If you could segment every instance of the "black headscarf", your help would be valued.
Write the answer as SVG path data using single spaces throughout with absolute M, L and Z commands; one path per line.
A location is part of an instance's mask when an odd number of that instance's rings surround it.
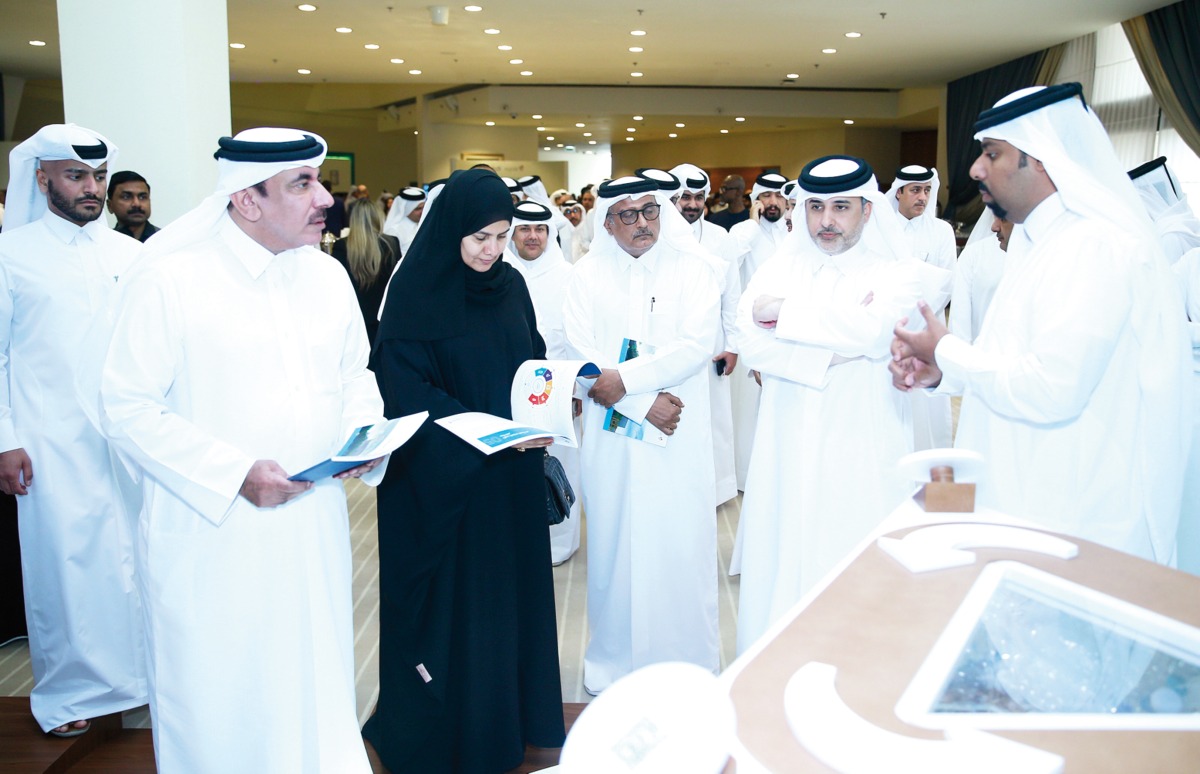
M 502 299 L 512 283 L 514 269 L 501 259 L 485 272 L 476 272 L 465 265 L 461 255 L 461 240 L 498 221 L 511 221 L 513 213 L 512 197 L 503 181 L 490 170 L 472 169 L 453 173 L 436 199 L 391 281 L 377 339 L 437 340 L 459 336 L 465 332 L 464 310 L 468 296 L 475 302 L 494 303 Z

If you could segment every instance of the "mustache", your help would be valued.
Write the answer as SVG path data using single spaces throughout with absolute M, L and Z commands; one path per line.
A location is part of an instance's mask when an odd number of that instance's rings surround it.
M 988 193 L 990 196 L 990 191 L 987 186 L 984 182 L 979 182 L 978 187 L 981 193 Z
M 839 229 L 823 229 L 818 232 L 818 237 L 825 236 L 842 236 L 843 232 Z
M 86 195 L 75 199 L 76 203 L 82 203 L 89 202 L 100 203 L 101 201 L 99 197 L 91 195 Z
M 631 238 L 637 238 L 643 236 L 653 236 L 653 232 L 649 229 L 644 227 L 636 229 Z

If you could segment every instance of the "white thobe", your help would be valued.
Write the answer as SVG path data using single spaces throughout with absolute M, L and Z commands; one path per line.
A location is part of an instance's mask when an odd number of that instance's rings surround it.
M 211 238 L 134 271 L 126 288 L 101 379 L 101 401 L 106 433 L 141 471 L 145 504 L 140 525 L 137 568 L 147 614 L 154 742 L 160 772 L 370 772 L 356 717 L 349 529 L 343 483 L 328 477 L 282 507 L 259 509 L 238 494 L 245 476 L 256 459 L 273 459 L 292 474 L 332 454 L 355 427 L 382 421 L 382 402 L 372 373 L 367 369 L 368 343 L 354 292 L 343 268 L 311 246 L 272 255 L 224 216 Z M 381 477 L 382 464 L 369 476 L 371 484 Z
M 973 342 L 981 329 L 986 312 L 1003 273 L 1005 254 L 996 239 L 987 237 L 965 247 L 958 260 L 954 273 L 954 285 L 949 312 L 949 329 L 969 344 Z
M 417 232 L 418 224 L 407 217 L 403 217 L 389 227 L 384 229 L 384 232 L 396 237 L 400 243 L 401 253 L 402 256 L 407 255 L 410 246 Z
M 592 238 L 593 218 L 591 211 L 586 211 L 579 224 L 572 233 L 572 238 L 569 250 L 563 245 L 564 255 L 569 255 L 573 264 L 589 252 Z
M 911 489 L 898 472 L 896 461 L 913 447 L 908 397 L 892 387 L 888 366 L 893 326 L 900 317 L 913 314 L 923 286 L 912 261 L 896 261 L 868 251 L 861 243 L 842 254 L 830 257 L 781 250 L 757 272 L 739 304 L 738 339 L 746 365 L 762 373 L 763 387 L 756 441 L 741 514 L 743 544 L 738 621 L 738 652 L 743 652 L 880 522 Z M 754 300 L 763 294 L 786 298 L 774 331 L 755 326 L 752 314 Z M 868 306 L 861 305 L 869 291 L 875 296 Z M 833 365 L 835 354 L 851 360 Z
M 685 404 L 678 428 L 664 448 L 603 430 L 606 409 L 592 400 L 585 401 L 582 458 L 585 509 L 588 517 L 588 616 L 590 635 L 584 662 L 584 685 L 595 694 L 634 669 L 661 661 L 686 661 L 714 671 L 719 667 L 716 528 L 711 431 L 706 370 L 719 323 L 719 293 L 710 269 L 699 260 L 660 243 L 636 260 L 616 247 L 592 252 L 576 265 L 563 311 L 568 346 L 575 356 L 619 371 L 628 394 L 614 408 L 640 423 L 661 391 L 672 393 Z M 625 337 L 653 345 L 657 351 L 617 365 Z
M 82 409 L 75 393 L 75 372 L 85 353 L 85 334 L 110 301 L 118 279 L 139 252 L 141 243 L 108 229 L 102 218 L 81 228 L 48 211 L 38 220 L 0 234 L 0 442 L 4 451 L 25 448 L 34 473 L 26 495 L 17 497 L 25 601 L 34 684 L 30 697 L 32 712 L 43 730 L 140 706 L 147 702 L 140 608 L 132 574 L 132 529 L 141 499 Z
M 735 445 L 735 462 L 738 490 L 745 490 L 757 423 L 761 389 L 751 374 L 751 367 L 746 367 L 733 375 L 731 384 Z M 735 224 L 730 232 L 739 269 L 742 288 L 746 288 L 758 269 L 770 259 L 782 244 L 788 233 L 785 217 L 773 223 L 762 218 L 757 222 L 751 219 Z M 732 573 L 740 563 L 740 549 L 735 546 Z
M 724 228 L 701 218 L 690 226 L 701 246 L 722 262 L 712 266 L 721 294 L 721 325 L 717 335 L 714 355 L 725 351 L 738 352 L 733 340 L 736 329 L 736 314 L 742 288 L 732 241 Z M 719 505 L 736 497 L 738 489 L 736 472 L 731 380 L 748 373 L 745 368 L 736 369 L 729 377 L 718 376 L 714 366 L 709 373 L 710 403 L 713 430 L 716 501 Z
M 1200 247 L 1188 252 L 1174 264 L 1173 269 L 1183 288 L 1192 350 L 1193 377 L 1191 387 L 1193 411 L 1190 448 L 1177 535 L 1178 568 L 1200 576 Z
M 1065 210 L 1061 196 L 1054 194 L 1039 204 L 1010 237 L 1005 270 L 980 334 L 972 346 L 951 334 L 940 340 L 934 356 L 944 375 L 938 392 L 963 394 L 956 446 L 982 453 L 989 469 L 977 488 L 977 506 L 993 508 L 1055 530 L 1164 563 L 1172 559 L 1186 453 L 1184 392 L 1189 366 L 1179 295 L 1165 262 L 1146 255 L 1146 246 L 1109 224 Z
M 538 330 L 546 344 L 546 359 L 569 359 L 563 331 L 562 312 L 563 303 L 573 267 L 563 259 L 545 253 L 537 259 L 528 262 L 506 250 L 504 260 L 516 268 L 524 278 L 534 307 Z M 579 548 L 581 533 L 581 488 L 579 450 L 556 443 L 549 448 L 549 453 L 560 461 L 577 497 L 568 517 L 558 524 L 549 527 L 552 565 L 560 564 L 570 558 Z M 576 434 L 579 435 L 579 420 L 576 418 Z
M 955 271 L 957 250 L 953 227 L 949 223 L 934 217 L 923 215 L 910 219 L 904 218 L 902 214 L 899 219 L 904 223 L 904 233 L 910 241 L 914 257 L 925 262 L 951 272 Z M 951 404 L 948 396 L 927 394 L 919 390 L 910 394 L 914 435 L 914 449 L 949 448 L 953 443 L 953 421 Z M 938 313 L 943 312 L 944 306 L 933 310 Z

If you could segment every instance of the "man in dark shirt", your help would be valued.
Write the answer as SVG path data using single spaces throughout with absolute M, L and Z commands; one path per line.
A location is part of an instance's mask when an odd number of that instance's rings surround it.
M 715 223 L 728 230 L 736 224 L 749 219 L 749 212 L 744 203 L 745 181 L 740 175 L 728 175 L 720 187 L 721 200 L 728 205 L 727 208 L 715 213 L 710 213 L 706 218 L 711 222 Z
M 107 209 L 118 220 L 114 230 L 143 242 L 160 229 L 150 223 L 151 207 L 150 187 L 144 177 L 134 171 L 118 171 L 110 176 L 107 191 Z

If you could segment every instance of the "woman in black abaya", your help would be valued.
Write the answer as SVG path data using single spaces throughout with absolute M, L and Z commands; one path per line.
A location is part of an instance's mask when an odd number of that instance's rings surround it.
M 525 746 L 560 747 L 564 739 L 554 605 L 540 442 L 485 456 L 434 423 L 434 419 L 470 410 L 511 417 L 509 390 L 519 363 L 546 355 L 522 276 L 501 260 L 513 208 L 505 183 L 489 170 L 455 171 L 434 203 L 391 284 L 372 359 L 389 418 L 428 410 L 431 417 L 413 439 L 393 454 L 378 494 L 380 561 L 380 701 L 363 732 L 392 772 L 501 772 L 521 764 Z

